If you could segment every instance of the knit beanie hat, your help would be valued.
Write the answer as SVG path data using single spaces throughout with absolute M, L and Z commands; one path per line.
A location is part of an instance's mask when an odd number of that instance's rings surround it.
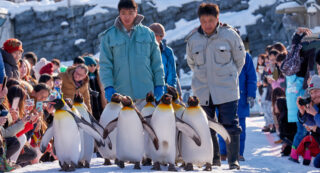
M 46 58 L 41 58 L 40 61 L 39 61 L 33 66 L 34 74 L 37 80 L 38 81 L 40 77 L 40 72 L 41 68 L 45 66 L 45 65 L 49 63 L 50 62 L 45 59 Z
M 46 73 L 47 74 L 52 75 L 53 73 L 53 65 L 51 62 L 47 64 L 40 69 L 39 74 L 41 75 Z
M 160 36 L 164 36 L 165 34 L 165 30 L 163 26 L 164 25 L 162 25 L 159 23 L 154 23 L 149 26 L 149 28 L 156 34 L 154 35 Z
M 320 89 L 320 76 L 319 75 L 316 75 L 312 76 L 310 83 L 308 87 L 308 90 L 309 92 L 314 89 Z
M 13 38 L 6 40 L 3 45 L 3 48 L 6 52 L 11 53 L 12 53 L 19 50 L 19 51 L 23 52 L 24 51 L 22 47 L 22 42 L 20 40 Z
M 85 61 L 85 65 L 88 66 L 93 65 L 97 65 L 96 61 L 91 57 L 89 56 L 84 57 L 83 58 Z

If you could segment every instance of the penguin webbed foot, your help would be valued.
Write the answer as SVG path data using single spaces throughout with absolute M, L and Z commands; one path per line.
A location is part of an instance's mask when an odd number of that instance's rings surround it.
M 174 164 L 169 164 L 168 171 L 177 172 L 177 169 L 176 169 Z
M 140 162 L 135 162 L 134 169 L 141 169 L 140 164 Z
M 85 161 L 84 164 L 84 168 L 90 168 L 90 163 L 87 161 Z
M 117 165 L 119 166 L 117 167 L 124 168 L 125 167 L 124 162 L 124 161 L 119 160 Z
M 185 167 L 184 168 L 185 171 L 193 171 L 194 169 L 193 168 L 193 164 L 191 163 L 187 163 Z
M 111 161 L 109 159 L 105 159 L 105 163 L 104 161 L 103 165 L 112 165 Z M 117 164 L 117 163 L 116 162 L 116 164 Z
M 76 168 L 84 168 L 84 163 L 80 161 L 79 161 L 77 165 L 76 164 Z
M 152 170 L 156 170 L 160 171 L 161 170 L 160 163 L 159 162 L 155 162 L 152 168 L 150 169 Z
M 202 170 L 205 171 L 212 171 L 212 164 L 208 163 L 206 163 L 205 166 L 206 167 Z
M 59 160 L 59 164 L 61 168 L 59 171 L 63 171 L 66 172 L 67 171 L 69 166 L 67 166 L 69 165 L 65 163 L 61 163 Z
M 145 166 L 151 166 L 152 164 L 152 160 L 149 158 L 144 158 L 142 161 L 142 165 Z
M 67 171 L 65 172 L 71 172 L 75 171 L 76 167 L 76 164 L 72 162 L 71 163 Z

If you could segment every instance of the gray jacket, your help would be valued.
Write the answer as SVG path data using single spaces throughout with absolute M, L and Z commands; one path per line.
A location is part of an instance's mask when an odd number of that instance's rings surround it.
M 239 75 L 245 62 L 245 49 L 242 41 L 239 35 L 229 26 L 222 26 L 218 25 L 214 34 L 209 37 L 205 35 L 200 27 L 192 31 L 186 38 L 187 44 L 187 61 L 189 66 L 193 72 L 192 81 L 192 86 L 193 94 L 197 96 L 200 100 L 200 104 L 205 106 L 209 104 L 210 93 L 214 105 L 215 104 L 221 104 L 237 100 L 240 98 L 239 91 Z
M 6 128 L 5 128 L 2 126 L 0 126 L 0 131 L 3 137 L 12 137 L 14 136 L 19 132 L 24 129 L 25 124 L 21 121 L 23 120 L 20 120 L 15 123 Z

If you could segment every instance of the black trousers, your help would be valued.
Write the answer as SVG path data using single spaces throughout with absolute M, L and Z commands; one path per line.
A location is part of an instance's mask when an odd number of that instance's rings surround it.
M 226 129 L 229 133 L 230 135 L 235 134 L 240 134 L 242 130 L 239 124 L 239 118 L 237 114 L 238 104 L 238 100 L 221 104 L 217 105 L 214 105 L 212 101 L 211 97 L 210 97 L 208 106 L 202 106 L 202 107 L 209 117 L 213 119 L 216 122 L 218 122 L 222 124 Z M 218 141 L 215 130 L 210 129 L 213 144 L 214 152 L 213 163 L 220 161 L 220 150 Z M 217 117 L 216 113 L 216 109 L 219 113 L 219 116 Z
M 7 147 L 6 156 L 6 158 L 10 158 L 13 154 L 17 152 L 20 147 L 20 144 L 17 138 L 15 137 L 7 137 L 6 139 L 5 137 L 5 142 Z

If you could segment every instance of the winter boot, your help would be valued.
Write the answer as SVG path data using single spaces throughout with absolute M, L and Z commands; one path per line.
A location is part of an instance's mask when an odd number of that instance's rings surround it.
M 303 159 L 303 165 L 307 165 L 305 166 L 310 165 L 311 160 L 312 156 L 311 158 L 311 152 L 307 147 L 306 149 L 303 157 L 304 161 Z
M 234 135 L 230 135 L 231 139 L 231 143 L 227 145 L 227 153 L 229 168 L 232 169 L 240 169 L 240 167 L 239 163 L 238 158 L 240 147 L 240 135 L 238 134 L 232 134 Z
M 213 156 L 212 166 L 219 166 L 219 167 L 221 166 L 220 153 L 220 149 L 217 137 L 215 132 L 211 132 L 212 139 L 214 152 L 214 158 Z
M 299 157 L 296 150 L 294 146 L 292 146 L 290 155 L 289 160 L 293 161 L 294 162 L 299 163 L 299 159 L 298 161 Z

